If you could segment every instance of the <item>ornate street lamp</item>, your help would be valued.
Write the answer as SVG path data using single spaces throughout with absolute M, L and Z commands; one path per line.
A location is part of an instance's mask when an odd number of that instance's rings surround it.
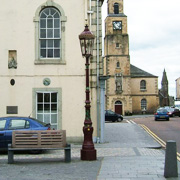
M 80 44 L 81 48 L 82 56 L 86 57 L 86 65 L 85 63 L 86 69 L 86 92 L 85 111 L 85 119 L 83 128 L 84 138 L 84 139 L 81 151 L 81 160 L 96 160 L 96 150 L 94 147 L 94 146 L 92 138 L 93 130 L 92 123 L 90 115 L 90 107 L 91 109 L 90 100 L 90 96 L 89 77 L 89 57 L 92 56 L 93 47 L 94 41 L 95 36 L 89 31 L 88 26 L 87 24 L 85 27 L 85 29 L 79 36 Z

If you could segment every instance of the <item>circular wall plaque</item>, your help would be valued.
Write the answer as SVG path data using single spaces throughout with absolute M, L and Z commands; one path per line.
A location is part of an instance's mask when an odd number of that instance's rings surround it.
M 45 78 L 43 81 L 43 84 L 46 86 L 50 85 L 51 81 L 49 78 Z

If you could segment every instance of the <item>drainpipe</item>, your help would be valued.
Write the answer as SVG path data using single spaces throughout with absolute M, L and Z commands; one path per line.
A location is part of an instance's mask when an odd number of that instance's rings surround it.
M 88 18 L 87 15 L 87 0 L 85 0 L 85 8 L 84 6 L 85 10 L 85 24 Z
M 97 0 L 97 4 L 96 2 L 97 8 L 97 34 L 96 38 L 97 42 L 96 41 L 97 45 L 97 143 L 101 142 L 100 141 L 100 122 L 101 124 L 100 119 L 100 115 L 99 117 L 100 113 L 99 115 L 100 111 L 100 101 L 99 97 L 100 99 L 99 94 L 99 0 Z

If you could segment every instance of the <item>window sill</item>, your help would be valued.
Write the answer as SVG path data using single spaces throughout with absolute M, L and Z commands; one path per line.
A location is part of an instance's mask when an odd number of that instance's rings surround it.
M 39 60 L 35 60 L 34 64 L 37 65 L 42 65 L 51 64 L 54 65 L 52 64 L 66 65 L 66 62 L 59 59 L 37 59 Z
M 146 89 L 142 89 L 139 91 L 143 92 L 147 92 L 147 90 Z

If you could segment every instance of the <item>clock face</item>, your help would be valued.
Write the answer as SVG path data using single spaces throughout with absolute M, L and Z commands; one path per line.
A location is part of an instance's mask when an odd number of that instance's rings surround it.
M 116 30 L 121 30 L 122 28 L 122 22 L 120 21 L 113 21 L 113 29 Z

